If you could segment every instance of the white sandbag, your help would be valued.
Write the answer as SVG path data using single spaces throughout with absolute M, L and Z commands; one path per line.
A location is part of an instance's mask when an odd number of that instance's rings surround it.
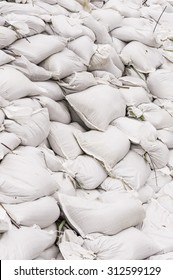
M 144 80 L 138 76 L 139 77 L 129 76 L 122 76 L 124 77 L 120 77 L 119 80 L 120 81 L 121 81 L 124 86 L 140 87 L 144 88 L 147 92 L 149 94 L 148 88 L 146 83 L 145 80 Z M 149 96 L 151 100 L 152 100 L 151 96 Z
M 162 141 L 156 140 L 155 142 L 151 141 L 143 140 L 142 138 L 141 143 L 140 143 L 146 154 L 145 153 L 145 158 L 150 164 L 151 169 L 160 169 L 166 166 L 168 162 L 169 158 L 169 151 L 166 145 L 161 142 Z
M 21 141 L 20 140 L 15 134 L 11 133 L 10 133 L 3 131 L 4 132 L 0 132 L 0 160 L 2 160 L 6 154 L 10 153 L 16 148 L 20 145 Z
M 143 140 L 154 141 L 152 142 L 156 141 L 157 137 L 157 132 L 153 125 L 150 122 L 146 121 L 142 121 L 131 118 L 125 117 L 121 117 L 112 122 L 111 124 L 115 126 L 119 129 L 124 133 L 126 134 L 130 141 L 134 143 L 135 144 L 139 144 Z
M 98 70 L 106 71 L 111 73 L 116 77 L 118 78 L 121 77 L 123 69 L 122 69 L 118 59 L 115 59 L 118 57 L 111 57 L 115 51 L 111 46 L 110 44 L 97 44 L 95 52 L 91 59 L 90 64 L 88 68 L 89 71 Z M 114 64 L 113 58 L 116 60 Z
M 8 154 L 3 160 L 0 166 L 1 179 L 0 188 L 0 203 L 20 203 L 24 202 L 31 201 L 44 196 L 48 196 L 52 194 L 57 190 L 57 186 L 56 182 L 52 177 L 46 166 L 44 159 L 44 155 L 38 149 L 31 147 L 23 147 L 21 146 L 15 150 L 12 154 Z
M 159 252 L 160 248 L 155 242 L 142 232 L 137 229 L 133 227 L 130 227 L 113 236 L 105 236 L 101 235 L 95 238 L 94 239 L 94 235 L 90 235 L 91 239 L 93 236 L 94 240 L 84 239 L 83 247 L 88 250 L 92 251 L 97 257 L 95 258 L 98 260 L 125 260 L 142 260 L 146 258 Z
M 48 138 L 51 147 L 55 153 L 67 159 L 75 159 L 78 155 L 82 154 L 82 151 L 78 144 L 76 138 L 75 140 L 74 133 L 77 131 L 84 131 L 84 130 L 81 126 L 77 124 L 77 127 L 75 127 L 71 124 L 69 124 L 69 125 L 57 122 L 51 122 L 50 127 L 50 132 Z
M 160 189 L 172 181 L 172 177 L 171 176 L 166 174 L 159 170 L 154 170 L 156 171 L 152 171 L 146 183 L 146 186 L 150 186 L 154 191 L 155 192 L 157 193 Z
M 44 61 L 41 64 L 41 66 L 45 68 L 46 70 L 51 71 L 53 75 L 53 79 L 57 80 L 62 79 L 76 72 L 81 72 L 86 70 L 86 65 L 85 67 L 81 59 L 75 53 L 70 50 L 66 48 L 64 50 L 49 57 Z
M 126 184 L 131 188 L 135 190 L 139 190 L 146 182 L 151 172 L 149 165 L 142 157 L 133 151 L 129 151 L 129 152 L 120 162 L 116 164 L 111 172 L 111 176 L 118 178 L 123 180 L 125 184 Z M 135 170 L 134 168 L 135 165 Z
M 64 8 L 70 11 L 71 12 L 80 12 L 78 11 L 82 10 L 82 6 L 77 2 L 79 1 L 71 0 L 72 1 L 64 0 L 57 0 L 57 3 Z
M 82 12 L 79 13 L 79 16 L 82 21 L 82 24 L 90 29 L 94 32 L 96 39 L 96 43 L 99 44 L 110 44 L 111 42 L 111 38 L 105 26 L 102 24 L 98 22 L 88 13 L 86 13 L 82 11 Z
M 57 246 L 56 245 L 52 245 L 51 247 L 45 250 L 36 258 L 33 260 L 54 260 L 56 259 L 59 252 L 59 250 Z
M 1 88 L 0 92 L 0 96 L 10 101 L 18 99 L 27 96 L 34 95 L 38 95 L 45 91 L 45 90 L 37 86 L 33 83 L 19 71 L 8 66 L 2 66 L 4 67 L 0 69 L 0 88 Z
M 168 166 L 170 170 L 173 170 L 173 149 L 170 149 L 169 152 L 169 157 Z
M 45 23 L 42 19 L 37 16 L 22 14 L 8 13 L 10 14 L 5 15 L 5 18 L 8 23 L 11 24 L 17 28 L 19 33 L 21 34 L 20 29 L 20 25 L 22 30 L 24 24 L 25 26 L 26 24 L 28 31 L 27 29 L 27 33 L 24 35 L 30 36 L 42 33 L 45 29 Z
M 140 109 L 145 120 L 150 122 L 156 129 L 169 128 L 169 127 L 172 128 L 173 126 L 173 118 L 163 107 L 163 109 L 153 103 L 149 103 L 145 104 L 140 104 L 138 107 L 139 111 Z
M 57 172 L 62 170 L 62 164 L 61 162 L 52 150 L 48 148 L 45 144 L 41 144 L 38 148 L 44 155 L 44 157 L 47 168 L 54 172 Z
M 83 237 L 90 233 L 98 232 L 109 235 L 113 235 L 131 226 L 134 226 L 141 222 L 145 216 L 143 208 L 140 202 L 136 199 L 132 197 L 126 196 L 124 198 L 123 203 L 117 199 L 116 203 L 104 203 L 97 201 L 88 200 L 83 198 L 68 196 L 63 194 L 59 194 L 59 203 L 62 210 L 66 218 L 72 227 Z M 87 221 L 85 218 L 87 215 Z
M 119 13 L 125 17 L 140 17 L 140 6 L 136 4 L 135 3 L 130 1 L 130 4 L 129 1 L 119 0 L 115 2 L 114 0 L 110 0 L 104 5 L 104 9 L 113 9 L 119 12 Z
M 30 62 L 27 58 L 21 55 L 21 56 L 16 58 L 11 64 L 13 67 L 21 72 L 28 78 L 32 81 L 44 81 L 48 80 L 52 77 L 52 73 L 39 66 L 35 64 Z
M 58 84 L 54 81 L 50 80 L 50 81 L 35 82 L 34 84 L 41 88 L 45 89 L 45 91 L 43 91 L 37 95 L 49 97 L 50 98 L 54 100 L 54 101 L 58 101 L 63 99 L 64 97 L 63 91 L 62 90 Z
M 0 234 L 5 232 L 11 229 L 12 225 L 9 217 L 3 207 L 0 205 Z
M 41 254 L 45 249 L 49 248 L 52 244 L 52 233 L 49 233 L 42 230 L 38 228 L 28 227 L 23 227 L 19 229 L 18 229 L 14 227 L 12 229 L 7 232 L 3 234 L 0 240 L 0 259 L 3 260 L 31 260 L 35 258 Z
M 65 260 L 95 260 L 96 258 L 95 254 L 92 252 L 84 248 L 79 244 L 72 242 L 68 242 L 64 241 L 59 244 L 59 248 L 62 255 Z
M 9 28 L 2 26 L 0 26 L 0 49 L 1 49 L 10 45 L 15 41 L 16 41 L 18 37 L 16 32 L 12 30 Z
M 75 133 L 75 136 L 80 146 L 86 154 L 93 156 L 95 158 L 103 163 L 106 169 L 106 170 L 110 171 L 128 152 L 130 148 L 130 143 L 126 135 L 117 128 L 112 126 L 109 126 L 107 130 L 103 132 L 92 130 L 91 131 L 82 133 L 82 132 Z
M 29 110 L 33 112 L 42 108 L 38 101 L 34 98 L 26 97 L 27 98 L 23 98 L 11 101 L 9 104 L 3 107 L 3 111 L 5 112 L 7 118 L 11 119 L 15 119 L 15 113 L 17 117 L 17 111 L 18 109 L 22 109 L 22 107 L 30 107 L 31 110 Z
M 41 15 L 47 13 L 45 14 L 49 13 L 40 7 L 36 5 L 31 4 L 33 3 L 28 4 L 10 3 L 5 1 L 1 1 L 0 5 L 1 13 L 3 14 L 16 13 L 14 14 L 37 15 Z
M 17 55 L 23 55 L 30 61 L 36 64 L 40 63 L 42 61 L 52 55 L 63 50 L 66 44 L 66 40 L 57 36 L 53 35 L 40 34 L 36 34 L 38 35 L 30 36 L 28 40 L 24 39 L 17 40 L 16 42 L 12 44 L 9 48 L 12 51 Z M 46 47 L 49 45 L 49 48 Z
M 173 252 L 168 252 L 170 253 L 160 254 L 161 255 L 157 254 L 149 257 L 148 260 L 173 260 Z
M 159 245 L 161 249 L 161 253 L 165 253 L 173 251 L 173 239 L 172 235 L 173 231 L 173 214 L 170 214 L 169 211 L 162 207 L 157 201 L 153 199 L 147 207 L 146 210 L 146 217 L 143 222 L 142 229 L 143 232 L 151 238 Z
M 84 64 L 88 66 L 91 58 L 95 51 L 94 48 L 94 44 L 91 39 L 87 36 L 82 36 L 68 43 L 68 48 L 78 55 L 82 60 L 83 60 Z
M 59 16 L 55 16 L 51 17 L 52 25 L 54 31 L 59 35 L 65 38 L 69 38 L 67 39 L 73 40 L 83 35 L 83 29 L 79 20 L 71 17 L 69 17 L 62 15 L 57 15 Z
M 152 73 L 151 72 L 147 80 L 148 87 L 152 94 L 157 97 L 167 99 L 173 101 L 173 94 L 171 88 L 172 90 L 173 78 L 173 72 L 171 71 L 160 69 Z
M 96 9 L 91 12 L 91 15 L 100 23 L 101 23 L 107 28 L 108 32 L 109 32 L 114 29 L 120 26 L 121 26 L 123 17 L 116 11 L 112 9 Z
M 46 197 L 41 198 L 34 201 L 21 203 L 17 204 L 4 204 L 3 206 L 4 208 L 13 220 L 19 225 L 28 226 L 32 226 L 35 224 L 42 228 L 48 227 L 58 219 L 60 215 L 60 211 L 58 206 L 56 200 L 51 197 L 46 196 Z
M 17 121 L 18 122 L 11 120 L 5 120 L 4 124 L 6 132 L 10 132 L 16 134 L 21 141 L 21 144 L 25 146 L 35 146 L 35 147 L 42 143 L 44 139 L 46 139 L 49 133 L 50 127 L 49 114 L 47 109 L 43 108 L 33 112 L 25 118 L 20 120 L 20 115 L 18 116 Z
M 77 188 L 76 191 L 76 197 L 84 198 L 88 200 L 98 200 L 100 196 L 101 193 L 102 195 L 102 192 L 105 192 L 99 188 L 90 190 L 82 189 Z
M 134 41 L 129 43 L 123 48 L 123 49 L 120 56 L 122 60 L 125 65 L 131 65 L 138 71 L 144 73 L 150 73 L 155 71 L 163 63 L 162 56 L 156 48 L 152 48 L 145 45 L 139 42 Z
M 137 106 L 143 103 L 149 103 L 150 101 L 147 91 L 144 88 L 140 87 L 133 87 L 123 88 L 123 87 L 119 89 L 122 94 L 123 97 L 125 101 L 127 106 Z
M 57 184 L 58 188 L 58 190 L 51 196 L 58 201 L 58 195 L 59 193 L 63 193 L 70 196 L 75 196 L 76 194 L 76 183 L 74 179 L 68 174 L 65 172 L 54 172 L 53 174 L 53 178 L 54 178 Z
M 103 182 L 100 187 L 102 189 L 106 191 L 106 192 L 111 191 L 117 190 L 115 191 L 119 192 L 124 192 L 124 190 L 128 190 L 127 185 L 126 186 L 122 180 L 109 177 L 107 177 Z
M 114 37 L 112 37 L 112 45 L 118 54 L 120 54 L 123 48 L 125 47 L 126 43 Z
M 161 129 L 157 131 L 158 137 L 159 140 L 165 144 L 167 144 L 165 145 L 169 148 L 167 149 L 173 149 L 173 132 L 165 129 Z
M 0 51 L 0 66 L 1 66 L 5 64 L 9 63 L 15 60 L 15 58 L 13 56 L 8 54 L 1 50 Z
M 156 98 L 153 103 L 157 105 L 161 108 L 165 109 L 172 117 L 173 115 L 173 103 L 172 101 L 168 99 L 164 99 Z
M 126 105 L 118 90 L 106 85 L 96 85 L 98 86 L 91 87 L 82 92 L 76 93 L 66 96 L 67 100 L 80 117 L 89 128 L 95 129 L 103 131 L 106 130 L 111 121 L 117 118 L 125 115 L 125 109 Z M 106 112 L 106 117 L 104 116 Z
M 63 101 L 57 102 L 47 97 L 43 96 L 41 97 L 37 97 L 37 98 L 42 106 L 43 107 L 48 109 L 50 121 L 54 121 L 63 123 L 67 124 L 70 123 L 71 119 L 71 118 L 70 114 L 66 105 Z
M 92 73 L 87 72 L 83 71 L 85 72 L 78 72 L 71 75 L 64 79 L 62 80 L 64 81 L 59 82 L 59 84 L 64 91 L 65 93 L 65 95 L 72 93 L 79 92 L 85 90 L 90 87 L 93 86 L 95 86 L 97 83 Z
M 84 156 L 79 156 L 74 160 L 65 162 L 63 165 L 67 173 L 69 173 L 77 182 L 79 186 L 79 188 L 86 189 L 88 190 L 97 188 L 102 182 L 106 179 L 107 175 L 104 169 L 101 165 L 96 159 L 86 155 L 82 155 Z

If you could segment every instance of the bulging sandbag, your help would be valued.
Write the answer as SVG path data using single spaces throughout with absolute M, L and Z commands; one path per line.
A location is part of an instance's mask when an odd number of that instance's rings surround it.
M 9 47 L 9 51 L 10 50 L 17 55 L 21 55 L 25 56 L 28 60 L 36 64 L 40 63 L 42 61 L 52 55 L 63 50 L 65 48 L 66 42 L 64 39 L 54 35 L 38 34 L 36 35 L 30 36 L 28 40 L 24 39 L 22 39 L 18 40 Z M 49 48 L 47 48 L 47 45 L 49 45 Z
M 0 66 L 1 66 L 5 64 L 9 63 L 15 60 L 15 58 L 11 55 L 5 53 L 4 51 L 0 50 Z
M 26 77 L 19 71 L 8 66 L 2 66 L 4 67 L 0 69 L 0 88 L 1 88 L 0 92 L 0 96 L 10 101 L 18 99 L 23 97 L 40 94 L 46 90 L 37 86 Z
M 35 147 L 39 145 L 45 140 L 49 133 L 50 128 L 50 124 L 48 110 L 44 108 L 33 112 L 22 120 L 20 122 L 20 116 L 18 116 L 17 121 L 15 118 L 15 121 L 11 120 L 5 120 L 4 124 L 5 128 L 5 131 L 16 134 L 21 141 L 22 145 L 27 146 L 35 146 Z
M 6 154 L 10 153 L 16 148 L 20 145 L 21 141 L 14 133 L 9 133 L 4 131 L 0 133 L 0 160 L 2 160 Z
M 58 195 L 58 200 L 61 208 L 66 218 L 72 227 L 83 237 L 90 233 L 99 232 L 103 234 L 109 235 L 113 235 L 121 231 L 126 228 L 136 225 L 142 221 L 145 216 L 143 208 L 140 202 L 136 199 L 128 194 L 124 195 L 123 200 L 118 200 L 118 195 L 115 203 L 105 203 L 97 201 L 88 200 L 83 198 L 75 197 L 66 195 L 62 193 Z M 85 218 L 87 215 L 87 221 Z
M 24 202 L 31 201 L 44 196 L 48 196 L 54 193 L 58 189 L 56 182 L 52 177 L 46 166 L 44 159 L 44 155 L 37 148 L 29 147 L 20 147 L 16 149 L 13 153 L 6 156 L 1 163 L 0 168 L 1 177 L 0 190 L 0 203 L 20 203 Z
M 130 148 L 130 143 L 126 135 L 117 128 L 113 126 L 109 126 L 107 130 L 104 132 L 93 130 L 87 132 L 81 133 L 83 132 L 75 132 L 75 136 L 80 146 L 85 153 L 91 156 L 92 156 L 103 163 L 107 171 L 110 171 L 128 152 Z
M 51 122 L 50 127 L 50 132 L 48 136 L 48 139 L 51 147 L 56 154 L 61 156 L 67 159 L 74 159 L 79 155 L 83 153 L 74 136 L 75 131 L 84 131 L 84 130 L 77 122 L 75 127 L 73 124 L 65 124 L 58 122 Z
M 126 105 L 118 90 L 106 85 L 97 85 L 89 88 L 84 91 L 76 93 L 66 96 L 66 98 L 69 103 L 88 127 L 92 129 L 96 129 L 98 130 L 105 131 L 110 123 L 112 121 L 117 118 L 125 115 L 125 111 Z M 106 112 L 106 117 L 104 116 Z
M 97 188 L 102 182 L 106 179 L 107 175 L 104 169 L 101 165 L 96 159 L 86 155 L 81 155 L 83 156 L 78 156 L 75 160 L 71 161 L 66 161 L 63 165 L 63 166 L 68 174 L 69 173 L 77 182 L 79 186 L 79 188 L 86 189 L 88 190 Z
M 35 224 L 39 226 L 40 228 L 44 228 L 49 226 L 54 223 L 58 219 L 60 215 L 60 211 L 56 201 L 55 199 L 51 197 L 46 196 L 39 199 L 30 202 L 26 202 L 17 204 L 3 204 L 3 206 L 6 211 L 13 220 L 19 225 L 28 226 L 32 226 Z
M 12 30 L 9 28 L 2 26 L 0 26 L 0 49 L 1 49 L 10 45 L 15 41 L 16 41 L 18 37 L 16 32 Z
M 52 244 L 52 234 L 53 233 L 44 231 L 39 228 L 29 227 L 23 227 L 19 229 L 18 229 L 14 227 L 12 229 L 7 232 L 3 234 L 0 240 L 0 259 L 3 260 L 31 260 L 35 258 L 41 254 L 45 249 L 49 248 Z

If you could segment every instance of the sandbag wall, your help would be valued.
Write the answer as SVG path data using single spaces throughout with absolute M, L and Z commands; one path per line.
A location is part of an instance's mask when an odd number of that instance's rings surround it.
M 173 115 L 173 94 L 172 90 L 173 78 L 173 36 L 172 31 L 173 1 L 110 0 L 106 1 L 68 0 L 12 0 L 0 2 L 0 160 L 0 259 L 92 259 L 173 259 Z

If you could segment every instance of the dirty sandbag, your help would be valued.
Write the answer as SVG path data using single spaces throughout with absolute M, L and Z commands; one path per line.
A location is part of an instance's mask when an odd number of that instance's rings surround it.
M 67 161 L 63 164 L 63 166 L 68 174 L 70 174 L 78 184 L 78 187 L 83 189 L 87 189 L 88 190 L 97 188 L 102 182 L 106 179 L 107 175 L 104 169 L 98 161 L 94 158 L 86 155 L 81 155 L 83 156 L 78 156 L 75 160 Z
M 64 50 L 60 52 L 50 56 L 45 60 L 41 63 L 41 66 L 45 68 L 47 70 L 52 72 L 52 76 L 54 80 L 59 80 L 65 78 L 70 75 L 76 72 L 81 72 L 86 70 L 86 66 L 83 64 L 82 59 L 78 56 L 72 51 L 67 48 L 64 49 Z
M 114 166 L 121 160 L 124 158 L 124 157 L 128 152 L 130 148 L 130 142 L 125 134 L 115 127 L 110 125 L 106 131 L 104 132 L 93 130 L 91 130 L 87 132 L 75 132 L 75 136 L 80 146 L 85 153 L 91 156 L 92 156 L 103 163 L 107 171 L 111 171 Z
M 18 99 L 27 96 L 36 95 L 40 94 L 46 90 L 37 86 L 32 82 L 23 74 L 19 71 L 11 67 L 7 66 L 3 66 L 3 68 L 0 68 L 0 87 L 1 89 L 0 96 L 10 101 Z
M 59 200 L 60 207 L 63 211 L 65 216 L 72 227 L 83 237 L 90 233 L 98 232 L 109 235 L 113 235 L 121 231 L 126 228 L 139 224 L 145 218 L 145 213 L 141 204 L 138 200 L 133 197 L 129 198 L 125 197 L 122 204 L 122 201 L 117 201 L 116 204 L 112 203 L 105 203 L 95 200 L 95 201 L 77 197 L 69 196 L 61 193 L 58 197 L 59 197 L 58 202 Z M 88 217 L 87 220 L 83 217 Z
M 71 75 L 59 82 L 59 84 L 64 91 L 65 96 L 66 95 L 68 94 L 82 91 L 92 86 L 95 86 L 97 83 L 92 73 L 90 73 L 85 71 L 83 72 L 77 72 Z
M 53 197 L 46 196 L 30 202 L 26 202 L 17 204 L 3 204 L 3 206 L 6 211 L 13 220 L 19 225 L 28 226 L 32 226 L 35 224 L 42 228 L 48 227 L 58 219 L 60 215 L 60 211 L 56 201 Z
M 106 85 L 97 85 L 89 88 L 84 91 L 68 95 L 66 98 L 69 103 L 73 108 L 86 125 L 88 127 L 92 129 L 96 129 L 98 130 L 105 131 L 110 123 L 112 121 L 117 118 L 125 115 L 125 111 L 126 105 L 123 98 L 121 96 L 120 92 L 116 89 L 110 86 Z M 107 112 L 106 118 L 104 112 Z
M 0 203 L 20 203 L 24 202 L 31 201 L 44 196 L 48 196 L 54 193 L 57 189 L 57 185 L 56 181 L 52 178 L 51 174 L 47 167 L 45 163 L 44 156 L 38 149 L 31 147 L 24 147 L 20 146 L 20 147 L 14 150 L 12 154 L 8 154 L 1 163 L 0 168 L 1 176 L 0 191 Z
M 67 159 L 74 159 L 79 155 L 83 153 L 74 136 L 75 131 L 84 131 L 84 130 L 78 123 L 76 128 L 71 124 L 65 124 L 58 122 L 51 122 L 50 127 L 50 132 L 48 136 L 48 139 L 51 147 L 56 154 L 61 156 Z
M 51 246 L 52 240 L 52 233 L 44 231 L 39 228 L 29 227 L 22 227 L 18 229 L 14 227 L 12 229 L 7 232 L 3 234 L 0 240 L 0 259 L 3 260 L 31 260 L 35 258 L 40 255 L 43 251 Z
M 15 121 L 11 120 L 5 120 L 4 124 L 5 128 L 5 131 L 13 133 L 17 135 L 21 141 L 21 144 L 25 146 L 35 146 L 35 147 L 39 145 L 43 142 L 43 140 L 47 138 L 48 134 L 49 134 L 50 126 L 49 116 L 47 108 L 43 108 L 33 112 L 31 114 L 20 120 L 20 114 L 17 119 L 15 117 Z
M 36 35 L 30 36 L 28 40 L 24 39 L 17 40 L 16 42 L 11 45 L 8 49 L 12 51 L 14 54 L 18 55 L 22 55 L 26 57 L 27 59 L 33 63 L 37 64 L 41 62 L 45 59 L 54 54 L 61 51 L 65 48 L 66 43 L 65 39 L 54 35 L 38 34 Z M 47 45 L 49 45 L 49 48 L 47 48 Z
M 38 99 L 43 108 L 47 108 L 49 113 L 49 117 L 50 121 L 54 121 L 63 123 L 67 124 L 71 122 L 71 117 L 68 108 L 65 103 L 64 101 L 57 102 L 53 100 L 50 98 L 43 96 L 39 97 L 36 97 L 36 99 Z

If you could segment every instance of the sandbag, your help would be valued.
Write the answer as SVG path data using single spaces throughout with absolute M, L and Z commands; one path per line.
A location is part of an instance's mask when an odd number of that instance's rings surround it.
M 45 68 L 47 70 L 52 72 L 52 75 L 53 79 L 57 80 L 62 79 L 76 72 L 86 71 L 86 67 L 83 63 L 80 57 L 70 50 L 66 48 L 64 50 L 49 57 L 41 63 L 41 66 Z
M 66 218 L 72 227 L 83 237 L 90 233 L 98 232 L 109 235 L 113 235 L 121 231 L 126 228 L 136 225 L 142 221 L 145 215 L 141 203 L 136 199 L 127 194 L 127 196 L 124 195 L 123 203 L 117 199 L 116 203 L 105 203 L 96 201 L 88 200 L 83 198 L 68 196 L 62 193 L 58 195 L 60 206 Z M 87 221 L 85 218 L 87 215 Z
M 109 32 L 114 29 L 120 26 L 121 26 L 123 17 L 116 11 L 112 9 L 97 9 L 92 11 L 91 14 L 99 23 L 101 23 L 107 28 L 108 32 Z
M 147 80 L 147 84 L 149 89 L 153 95 L 154 96 L 164 99 L 166 99 L 165 98 L 170 100 L 173 101 L 173 96 L 171 88 L 172 88 L 173 79 L 173 75 L 172 71 L 165 70 L 161 69 L 160 69 L 152 73 L 151 72 Z
M 144 73 L 150 73 L 155 71 L 163 63 L 162 56 L 157 49 L 149 47 L 139 42 L 134 41 L 129 43 L 123 48 L 123 49 L 120 56 L 122 60 L 125 65 L 131 65 L 138 71 Z
M 3 234 L 0 240 L 0 259 L 3 260 L 31 260 L 35 258 L 41 254 L 45 249 L 49 248 L 52 244 L 52 233 L 49 232 L 49 233 L 42 230 L 38 228 L 28 227 L 23 227 L 19 229 L 18 229 L 14 227 L 12 229 L 7 232 Z
M 150 101 L 147 91 L 144 88 L 140 87 L 133 87 L 123 88 L 123 87 L 119 89 L 125 101 L 127 106 L 137 106 L 144 103 L 149 103 Z
M 43 93 L 43 91 L 39 93 L 38 94 L 38 95 L 43 96 L 49 97 L 50 98 L 54 100 L 54 101 L 58 101 L 63 99 L 64 97 L 63 91 L 62 90 L 59 85 L 55 81 L 49 80 L 50 81 L 35 82 L 34 84 L 46 90 Z
M 112 121 L 117 118 L 125 115 L 125 103 L 118 90 L 106 85 L 96 85 L 98 86 L 88 88 L 84 91 L 76 93 L 66 96 L 67 100 L 80 117 L 89 128 L 105 131 L 110 123 Z M 105 115 L 105 111 L 106 113 L 106 118 Z
M 57 122 L 51 122 L 50 127 L 50 132 L 48 136 L 48 139 L 51 147 L 55 153 L 67 159 L 75 159 L 78 155 L 82 154 L 82 151 L 77 142 L 74 136 L 74 133 L 79 130 L 84 131 L 84 130 L 80 125 L 76 123 L 77 127 L 76 127 L 71 124 L 65 124 Z
M 0 205 L 0 234 L 5 232 L 11 229 L 12 225 L 9 217 L 3 207 Z
M 3 204 L 3 206 L 6 211 L 15 222 L 19 225 L 28 226 L 32 226 L 35 224 L 42 228 L 48 227 L 58 219 L 60 215 L 60 211 L 58 206 L 56 200 L 51 197 L 46 196 L 39 199 L 30 202 L 26 202 L 17 204 Z
M 64 91 L 65 96 L 66 95 L 71 93 L 80 92 L 87 89 L 88 88 L 92 86 L 95 86 L 97 83 L 92 73 L 87 72 L 83 71 L 85 72 L 78 72 L 71 75 L 67 77 L 61 81 L 60 80 L 59 84 Z
M 17 121 L 9 120 L 5 120 L 4 122 L 5 130 L 8 132 L 16 134 L 21 141 L 21 144 L 25 146 L 37 146 L 42 143 L 44 139 L 45 140 L 49 133 L 50 127 L 49 115 L 47 110 L 48 109 L 44 108 L 33 112 L 29 115 L 23 120 L 20 121 L 20 115 L 18 116 Z
M 140 6 L 134 3 L 132 5 L 132 1 L 130 4 L 129 1 L 125 1 L 119 0 L 115 2 L 114 0 L 110 0 L 104 5 L 104 9 L 109 9 L 107 8 L 113 9 L 117 11 L 122 15 L 125 17 L 140 17 Z
M 151 172 L 151 170 L 148 163 L 139 155 L 133 151 L 129 151 L 129 152 L 120 162 L 116 164 L 111 172 L 111 176 L 118 178 L 123 180 L 125 184 L 126 184 L 131 188 L 135 190 L 137 190 L 141 188 L 146 182 Z M 135 165 L 135 170 L 134 168 Z
M 6 154 L 10 153 L 16 148 L 20 145 L 21 141 L 20 140 L 14 133 L 10 133 L 3 131 L 4 132 L 0 132 L 0 160 L 2 160 Z
M 65 172 L 54 172 L 53 175 L 53 177 L 57 184 L 58 188 L 58 190 L 51 196 L 58 201 L 58 195 L 59 193 L 63 193 L 67 195 L 74 196 L 76 195 L 76 183 L 74 179 L 67 173 Z
M 9 63 L 15 60 L 15 59 L 12 55 L 8 55 L 8 54 L 1 50 L 0 51 L 0 66 L 1 66 L 5 64 Z
M 52 246 L 45 250 L 36 258 L 33 260 L 54 260 L 56 259 L 59 252 L 59 250 L 57 246 L 56 245 L 52 245 Z
M 8 46 L 18 39 L 17 33 L 9 28 L 2 26 L 0 26 L 0 49 L 4 49 L 3 48 Z
M 37 97 L 37 98 L 42 106 L 42 107 L 47 108 L 49 113 L 49 117 L 50 121 L 54 121 L 63 123 L 67 124 L 70 123 L 71 119 L 71 117 L 68 109 L 66 105 L 63 101 L 59 102 L 57 102 L 47 97 L 43 96 L 41 97 Z
M 99 162 L 95 159 L 89 156 L 85 155 L 81 156 L 79 156 L 74 160 L 65 162 L 63 165 L 67 173 L 69 173 L 77 182 L 79 186 L 79 188 L 87 189 L 88 190 L 97 188 L 102 182 L 106 179 L 107 175 L 104 169 Z
M 8 154 L 1 163 L 0 168 L 1 177 L 0 190 L 0 203 L 20 203 L 24 202 L 31 201 L 44 196 L 48 196 L 52 194 L 57 190 L 57 186 L 56 182 L 52 177 L 46 166 L 44 159 L 44 155 L 38 149 L 31 147 L 23 147 L 21 146 L 15 150 L 12 154 Z
M 19 71 L 8 66 L 2 66 L 4 67 L 0 69 L 0 96 L 10 101 L 18 99 L 27 96 L 35 95 L 40 94 L 46 90 L 37 86 L 33 83 Z
M 103 163 L 107 171 L 110 171 L 128 152 L 130 148 L 130 143 L 128 139 L 123 132 L 121 132 L 118 128 L 111 126 L 109 126 L 107 130 L 104 132 L 92 130 L 91 131 L 82 133 L 83 132 L 75 132 L 75 136 L 80 146 L 85 153 L 91 156 L 92 156 Z
M 9 47 L 9 51 L 10 50 L 17 55 L 21 55 L 21 54 L 27 58 L 27 59 L 33 63 L 37 64 L 52 55 L 63 50 L 65 48 L 66 42 L 64 39 L 54 35 L 38 34 L 36 35 L 30 36 L 28 40 L 24 39 L 22 39 L 18 40 Z M 49 48 L 46 47 L 49 45 Z

